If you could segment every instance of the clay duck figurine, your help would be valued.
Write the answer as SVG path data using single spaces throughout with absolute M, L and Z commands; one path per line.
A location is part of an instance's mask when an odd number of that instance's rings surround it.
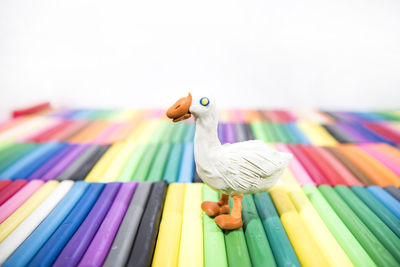
M 221 197 L 218 202 L 204 201 L 201 206 L 203 210 L 211 217 L 215 217 L 214 220 L 221 229 L 233 230 L 242 227 L 242 223 L 241 212 L 242 208 L 241 201 L 243 194 L 252 194 L 266 191 L 276 183 L 279 177 L 287 166 L 292 156 L 291 154 L 279 152 L 271 148 L 265 143 L 259 140 L 254 140 L 230 144 L 229 143 L 222 145 L 219 140 L 217 131 L 218 123 L 218 114 L 216 108 L 215 103 L 205 96 L 194 100 L 189 92 L 188 96 L 180 99 L 172 106 L 167 110 L 166 115 L 175 122 L 190 118 L 193 114 L 195 121 L 194 152 L 196 168 L 199 177 L 212 189 L 221 193 Z M 234 200 L 231 215 L 228 200 L 230 195 Z

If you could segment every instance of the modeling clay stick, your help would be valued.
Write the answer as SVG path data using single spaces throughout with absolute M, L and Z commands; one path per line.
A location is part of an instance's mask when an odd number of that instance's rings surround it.
M 314 145 L 323 145 L 330 146 L 335 145 L 338 143 L 323 127 L 316 123 L 310 122 L 297 122 L 297 124 L 300 128 L 309 138 Z
M 188 264 L 195 266 L 203 266 L 203 239 L 202 216 L 201 206 L 202 194 L 202 184 L 185 184 L 185 190 L 183 206 L 183 211 L 182 226 L 180 242 L 178 266 L 188 266 Z
M 53 166 L 46 174 L 42 176 L 42 179 L 47 181 L 48 180 L 56 179 L 71 163 L 75 161 L 77 157 L 83 153 L 88 147 L 90 145 L 79 145 L 76 147 L 62 158 L 63 159 L 60 159 L 58 163 Z
M 222 231 L 216 224 L 213 219 L 203 212 L 202 214 L 203 224 L 203 228 L 204 266 L 209 267 L 216 266 L 227 267 L 227 260 L 225 246 L 224 235 Z M 219 201 L 218 193 L 214 191 L 207 186 L 203 184 L 202 201 Z
M 384 186 L 393 185 L 400 186 L 400 178 L 398 176 L 372 157 L 354 146 L 344 145 L 346 146 L 339 146 L 339 150 L 343 151 L 347 151 L 347 153 L 352 155 L 355 160 L 357 159 L 358 164 L 362 165 L 365 169 L 370 171 L 371 174 L 373 174 L 375 179 L 379 180 L 380 184 Z
M 181 163 L 182 149 L 183 145 L 180 143 L 174 143 L 171 148 L 171 150 L 169 154 L 168 159 L 163 176 L 163 180 L 167 181 L 168 183 L 172 183 L 177 181 L 179 177 L 178 178 Z
M 370 146 L 372 147 L 370 148 L 380 152 L 381 153 L 387 155 L 392 161 L 396 162 L 396 164 L 400 165 L 400 151 L 399 149 L 389 145 L 385 144 L 378 144 Z
M 340 197 L 331 186 L 320 186 L 319 190 L 337 214 L 347 227 L 357 239 L 375 263 L 379 266 L 396 264 L 396 260 L 376 238 L 373 234 L 362 222 L 357 216 L 347 205 Z
M 63 121 L 62 120 L 54 119 L 53 122 L 46 126 L 42 128 L 37 131 L 34 131 L 30 134 L 25 135 L 27 136 L 23 136 L 18 140 L 21 142 L 34 142 L 39 139 L 43 137 L 41 136 L 48 135 L 46 134 L 50 131 L 53 131 L 54 128 L 60 127 L 60 125 L 63 125 Z
M 119 189 L 121 184 L 117 183 L 108 183 L 104 188 L 104 189 L 91 210 L 77 230 L 58 256 L 56 261 L 54 262 L 53 266 L 75 266 L 77 265 L 87 249 L 101 224 L 109 209 L 112 204 L 115 197 Z
M 334 124 L 330 125 L 326 124 L 327 125 L 322 125 L 326 130 L 329 133 L 339 142 L 342 143 L 355 143 L 355 141 L 352 137 L 335 125 Z
M 365 126 L 369 129 L 382 136 L 389 140 L 394 141 L 392 142 L 400 143 L 400 134 L 397 132 L 383 125 L 375 123 L 365 122 L 364 125 Z
M 99 147 L 102 147 L 99 145 L 91 145 L 93 146 L 88 146 L 88 148 L 80 154 L 74 162 L 73 162 L 64 170 L 62 172 L 57 178 L 59 180 L 64 180 L 73 179 L 73 174 L 77 172 L 85 162 L 86 161 L 94 154 Z
M 303 185 L 315 185 L 315 184 L 307 172 L 303 167 L 296 157 L 293 157 L 289 163 L 289 167 L 292 173 L 302 186 Z M 275 146 L 279 151 L 284 152 L 291 153 L 291 150 L 286 146 L 282 144 L 275 144 Z
M 194 173 L 195 166 L 194 159 L 194 149 L 193 142 L 189 142 L 184 144 L 182 153 L 181 164 L 179 174 L 179 179 L 178 181 L 182 183 L 188 183 L 192 182 Z
M 317 212 L 300 187 L 286 186 L 285 188 L 297 211 L 303 220 L 306 226 L 316 241 L 318 246 L 322 252 L 324 256 L 329 262 L 331 266 L 351 266 L 353 265 L 343 250 L 329 230 L 326 226 L 321 218 Z
M 55 188 L 58 184 L 58 181 L 52 181 L 45 184 L 40 188 L 23 204 L 0 225 L 0 242 L 2 242 L 20 223 L 36 209 L 40 204 Z
M 200 178 L 196 170 L 196 169 L 194 170 L 193 183 L 203 183 L 202 179 Z
M 217 131 L 218 139 L 220 140 L 221 144 L 224 144 L 223 137 L 223 128 L 225 123 L 219 122 L 217 127 Z
M 243 208 L 242 212 L 243 222 L 243 228 L 250 257 L 252 266 L 276 266 L 276 264 L 267 238 L 264 231 L 262 223 L 259 216 L 258 216 L 255 204 L 251 195 L 244 195 L 242 202 Z
M 186 132 L 189 125 L 190 124 L 182 122 L 180 123 L 173 124 L 173 128 L 171 138 L 170 136 L 170 140 L 173 144 L 174 143 L 182 142 Z
M 356 165 L 344 155 L 332 147 L 324 147 L 323 149 L 327 151 L 332 155 L 346 167 L 362 184 L 367 185 L 373 185 L 374 183 L 375 182 L 371 181 L 369 177 Z
M 118 129 L 121 124 L 119 123 L 113 123 L 109 125 L 95 137 L 90 141 L 89 142 L 97 144 L 107 144 L 107 139 Z
M 37 253 L 28 266 L 36 266 L 40 265 L 45 266 L 50 266 L 55 260 L 63 248 L 75 232 L 85 218 L 88 213 L 93 206 L 104 187 L 104 184 L 95 183 L 90 185 L 87 191 L 71 211 L 69 214 L 57 229 Z
M 0 174 L 0 178 L 17 179 L 27 178 L 27 177 L 44 163 L 55 154 L 61 150 L 66 147 L 66 144 L 60 143 L 49 143 L 38 146 L 39 147 L 30 153 L 26 155 L 9 167 Z
M 68 193 L 50 213 L 39 225 L 33 232 L 18 248 L 8 259 L 3 266 L 26 266 L 30 261 L 49 238 L 63 221 L 84 193 L 89 185 L 88 183 L 80 182 L 76 182 Z
M 288 147 L 297 159 L 302 165 L 305 170 L 307 170 L 308 173 L 315 183 L 319 185 L 322 184 L 330 184 L 329 182 L 309 158 L 298 146 L 294 145 L 289 145 L 286 147 Z
M 341 220 L 335 212 L 317 189 L 315 186 L 304 186 L 302 189 L 314 207 L 318 212 L 320 216 L 336 240 L 347 255 L 353 264 L 358 267 L 361 266 L 376 266 L 364 249 Z
M 400 262 L 400 239 L 372 212 L 349 188 L 342 186 L 336 186 L 335 190 L 350 207 L 353 211 L 376 237 L 394 257 L 398 261 Z
M 168 187 L 166 197 L 164 208 L 157 240 L 153 259 L 152 266 L 178 266 L 178 260 L 182 226 L 183 214 L 183 209 L 185 193 L 185 184 L 181 184 L 173 183 Z
M 226 248 L 226 255 L 228 262 L 228 266 L 232 266 L 236 267 L 243 266 L 251 266 L 250 256 L 248 251 L 244 234 L 242 226 L 239 228 L 234 230 L 228 231 L 224 231 L 225 244 Z M 232 198 L 230 198 L 229 204 L 232 211 L 233 203 Z
M 120 181 L 130 181 L 132 176 L 133 176 L 137 169 L 143 156 L 146 152 L 147 148 L 150 144 L 139 144 L 130 156 L 123 167 L 119 175 L 117 180 Z
M 331 266 L 322 253 L 315 240 L 307 228 L 297 211 L 283 187 L 276 186 L 269 190 L 270 195 L 279 214 L 281 220 L 301 264 L 307 266 Z
M 122 149 L 123 147 L 123 143 L 117 143 L 113 145 L 112 145 L 96 164 L 90 172 L 85 179 L 86 181 L 93 182 L 108 182 L 108 180 L 104 179 L 103 178 L 104 173 L 106 172 L 108 168 L 111 164 L 114 159 Z
M 292 136 L 291 138 L 290 132 L 289 134 L 286 128 L 286 125 L 282 123 L 275 123 L 274 126 L 278 135 L 280 140 L 282 140 L 283 143 L 293 143 Z
M 76 145 L 67 145 L 67 146 L 56 154 L 41 166 L 27 178 L 28 180 L 37 179 L 42 179 L 43 176 L 50 170 L 62 159 L 69 153 L 76 148 Z
M 388 182 L 384 177 L 380 177 L 375 168 L 374 168 L 366 162 L 358 155 L 356 155 L 361 153 L 359 153 L 355 154 L 351 147 L 349 148 L 351 149 L 346 149 L 346 147 L 342 146 L 337 146 L 339 147 L 331 148 L 330 151 L 336 152 L 342 154 L 342 156 L 346 158 L 361 171 L 361 172 L 365 174 L 371 182 L 371 183 L 368 184 L 378 184 L 383 186 L 388 184 Z M 337 155 L 335 152 L 335 156 Z
M 271 137 L 268 136 L 263 126 L 263 122 L 259 121 L 254 121 L 250 123 L 251 130 L 253 134 L 255 139 L 262 140 L 265 142 L 272 142 L 272 141 Z
M 296 138 L 297 139 L 295 143 L 310 144 L 311 144 L 311 142 L 308 138 L 300 129 L 297 125 L 298 124 L 294 123 L 295 122 L 287 124 L 287 126 L 290 130 L 292 133 Z
M 135 172 L 131 177 L 130 180 L 141 181 L 145 181 L 148 176 L 154 160 L 158 152 L 158 147 L 160 147 L 156 144 L 149 144 Z
M 56 206 L 62 199 L 66 195 L 73 185 L 73 181 L 62 181 L 55 189 L 31 214 L 0 244 L 0 251 L 3 251 L 0 255 L 0 264 L 2 264 L 28 237 L 36 228 Z
M 374 158 L 380 162 L 390 170 L 398 176 L 400 175 L 400 166 L 398 165 L 394 162 L 389 159 L 391 158 L 384 157 L 386 156 L 382 154 L 377 151 L 372 149 L 371 150 L 369 146 L 362 145 L 359 145 L 358 148 Z
M 28 117 L 23 117 L 12 119 L 9 120 L 1 123 L 0 128 L 0 133 L 6 132 L 8 130 L 18 126 L 18 125 L 23 124 L 28 121 L 32 119 L 32 116 L 26 116 Z
M 118 127 L 106 138 L 103 140 L 103 144 L 110 144 L 118 142 L 123 142 L 135 129 L 136 124 L 137 126 L 137 122 L 135 121 L 131 122 L 127 122 L 119 123 Z
M 84 160 L 82 164 L 71 177 L 74 180 L 83 180 L 88 174 L 96 164 L 108 150 L 110 146 L 108 145 L 104 145 L 106 146 L 100 146 L 92 153 L 91 153 L 89 158 L 85 161 Z
M 348 135 L 354 142 L 361 143 L 366 143 L 371 142 L 370 138 L 369 138 L 358 131 L 349 123 L 341 122 L 337 122 L 339 123 L 335 124 L 338 129 Z
M 325 162 L 329 165 L 332 170 L 333 173 L 336 173 L 337 176 L 340 176 L 343 181 L 347 184 L 351 186 L 358 185 L 362 185 L 362 184 L 345 166 L 323 147 L 312 147 L 311 149 L 315 151 L 318 156 Z
M 78 132 L 81 131 L 87 127 L 91 124 L 87 121 L 70 121 L 66 126 L 61 128 L 57 131 L 53 133 L 45 139 L 40 140 L 43 142 L 48 141 L 65 141 L 67 140 Z
M 85 136 L 89 135 L 93 131 L 97 131 L 97 127 L 98 128 L 105 125 L 102 122 L 98 123 L 99 122 L 88 121 L 84 121 L 85 123 L 78 126 L 72 127 L 73 129 L 70 130 L 62 136 L 64 140 L 65 138 L 68 142 L 75 143 L 76 143 L 83 139 Z
M 283 124 L 278 124 L 278 126 L 283 136 L 284 135 L 286 140 L 286 144 L 287 143 L 293 144 L 296 143 L 300 143 L 300 142 L 297 137 L 295 133 L 291 130 L 290 125 L 291 124 L 284 123 L 286 124 L 281 123 Z
M 395 198 L 399 201 L 400 201 L 400 189 L 396 187 L 392 186 L 388 186 L 388 187 L 383 188 Z
M 107 255 L 122 220 L 128 207 L 132 197 L 138 183 L 132 182 L 127 183 L 122 183 L 119 191 L 116 196 L 114 201 L 96 234 L 86 252 L 80 262 L 78 266 L 101 266 Z
M 37 144 L 29 143 L 20 144 L 16 143 L 18 144 L 14 144 L 8 149 L 0 154 L 0 171 L 4 171 L 6 169 L 22 157 L 27 154 L 34 150 L 34 149 L 38 147 L 38 145 Z
M 130 156 L 136 148 L 138 144 L 137 142 L 125 142 L 127 143 L 123 143 L 122 148 L 111 163 L 110 165 L 103 175 L 103 179 L 106 179 L 110 181 L 116 180 L 116 179 L 119 175 L 122 169 L 128 160 Z
M 341 184 L 347 184 L 346 182 L 341 176 L 330 164 L 330 163 L 325 160 L 312 146 L 298 145 L 297 147 L 305 154 L 309 157 L 310 161 L 314 163 L 314 164 L 320 172 L 326 179 L 329 183 L 330 184 L 336 185 Z
M 0 134 L 0 141 L 10 141 L 20 139 L 23 137 L 28 135 L 39 130 L 43 127 L 45 127 L 54 123 L 54 120 L 50 118 L 42 117 L 34 117 L 33 119 L 29 120 L 24 123 L 17 126 L 1 133 Z
M 300 187 L 301 186 L 295 178 L 290 169 L 286 168 L 283 172 L 280 178 L 286 186 L 287 185 L 291 185 Z
M 126 121 L 135 120 L 138 116 L 140 114 L 140 110 L 134 109 L 123 109 L 125 110 L 120 110 L 120 112 L 114 116 L 113 121 Z
M 131 252 L 127 265 L 128 266 L 134 266 L 143 267 L 151 265 L 156 240 L 159 228 L 159 223 L 161 218 L 165 197 L 167 186 L 167 182 L 157 182 L 153 184 L 149 199 L 144 212 L 142 218 Z
M 250 125 L 246 123 L 244 123 L 243 126 L 246 132 L 246 139 L 249 140 L 254 140 L 255 138 L 251 129 Z
M 357 122 L 358 123 L 353 123 L 352 125 L 356 130 L 360 132 L 364 135 L 368 137 L 373 143 L 378 142 L 387 143 L 392 145 L 396 145 L 395 142 L 393 142 L 385 138 L 384 138 L 365 127 L 359 123 Z
M 286 143 L 286 139 L 284 135 L 282 135 L 278 128 L 277 123 L 271 122 L 264 122 L 264 126 L 266 131 L 270 132 L 271 136 L 272 134 L 272 139 L 276 142 Z
M 43 181 L 39 180 L 33 180 L 27 184 L 6 201 L 3 205 L 0 206 L 0 224 L 2 223 L 14 212 L 28 199 L 43 185 Z
M 391 230 L 394 233 L 399 237 L 400 237 L 400 220 L 395 216 L 378 200 L 366 189 L 360 186 L 355 186 L 351 187 L 352 192 L 356 194 L 359 199 L 360 199 L 384 222 Z
M 232 123 L 227 123 L 226 122 L 224 131 L 225 137 L 225 139 L 227 143 L 234 143 L 236 139 L 236 134 L 235 125 Z
M 238 142 L 248 141 L 247 140 L 246 131 L 244 124 L 240 123 L 235 123 L 234 125 L 236 134 L 236 138 Z
M 4 203 L 11 197 L 16 193 L 23 187 L 27 184 L 28 181 L 26 180 L 18 180 L 14 181 L 3 189 L 3 190 L 0 191 L 0 205 L 2 205 Z M 6 181 L 5 179 L 4 181 Z
M 162 180 L 167 161 L 168 161 L 168 156 L 170 151 L 171 145 L 170 143 L 164 143 L 160 145 L 158 150 L 156 154 L 150 170 L 149 171 L 146 180 L 149 181 L 160 181 Z
M 370 186 L 366 188 L 369 192 L 373 194 L 376 199 L 377 199 L 399 219 L 400 219 L 400 202 L 398 201 L 382 188 L 377 186 Z
M 151 188 L 151 183 L 147 182 L 140 182 L 137 187 L 121 224 L 119 228 L 118 232 L 111 246 L 110 250 L 104 263 L 103 262 L 103 267 L 124 266 L 128 260 L 131 249 L 145 208 Z
M 263 110 L 262 114 L 264 115 L 265 119 L 265 120 L 276 123 L 281 122 L 281 118 L 280 118 L 279 114 L 278 114 L 273 110 Z
M 78 134 L 78 135 L 69 139 L 69 142 L 74 143 L 86 143 L 93 142 L 93 140 L 109 127 L 110 123 L 111 122 L 103 121 L 95 121 L 88 127 L 83 131 Z
M 1 191 L 6 187 L 12 183 L 12 180 L 0 180 L 0 194 L 4 193 Z
M 264 229 L 266 234 L 273 253 L 274 254 L 274 258 L 278 266 L 301 266 L 291 244 L 280 220 L 271 199 L 267 193 L 260 193 L 253 195 L 254 199 L 258 213 L 263 224 Z

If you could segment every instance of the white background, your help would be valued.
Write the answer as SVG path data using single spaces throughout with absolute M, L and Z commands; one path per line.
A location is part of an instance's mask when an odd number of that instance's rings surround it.
M 360 109 L 383 108 L 399 108 L 400 90 L 400 0 L 265 0 L 261 1 L 245 0 L 135 0 L 1 0 L 0 5 L 0 117 L 4 118 L 11 109 L 48 99 L 57 105 L 103 107 L 166 107 L 189 90 L 211 89 L 221 107 L 311 107 Z

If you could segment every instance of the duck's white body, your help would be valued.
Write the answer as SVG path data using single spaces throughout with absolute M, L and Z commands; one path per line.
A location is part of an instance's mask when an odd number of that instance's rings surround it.
M 263 141 L 257 140 L 221 145 L 217 135 L 218 118 L 215 105 L 210 105 L 206 110 L 193 103 L 189 111 L 195 116 L 196 130 L 194 140 L 194 151 L 196 167 L 198 175 L 207 185 L 223 194 L 232 195 L 257 193 L 266 191 L 276 183 L 279 177 L 287 166 L 292 156 L 291 154 L 279 152 L 271 148 Z

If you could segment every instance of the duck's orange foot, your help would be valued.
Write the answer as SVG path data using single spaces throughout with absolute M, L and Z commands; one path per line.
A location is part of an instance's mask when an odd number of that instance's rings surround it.
M 228 204 L 222 205 L 217 202 L 205 201 L 201 204 L 202 211 L 203 210 L 208 216 L 213 217 L 214 217 L 221 214 L 225 214 L 229 213 L 230 209 L 230 208 Z
M 236 218 L 231 215 L 230 215 L 225 214 L 217 216 L 214 220 L 215 222 L 221 229 L 228 230 L 234 230 L 239 228 L 242 227 L 243 223 L 241 218 Z

